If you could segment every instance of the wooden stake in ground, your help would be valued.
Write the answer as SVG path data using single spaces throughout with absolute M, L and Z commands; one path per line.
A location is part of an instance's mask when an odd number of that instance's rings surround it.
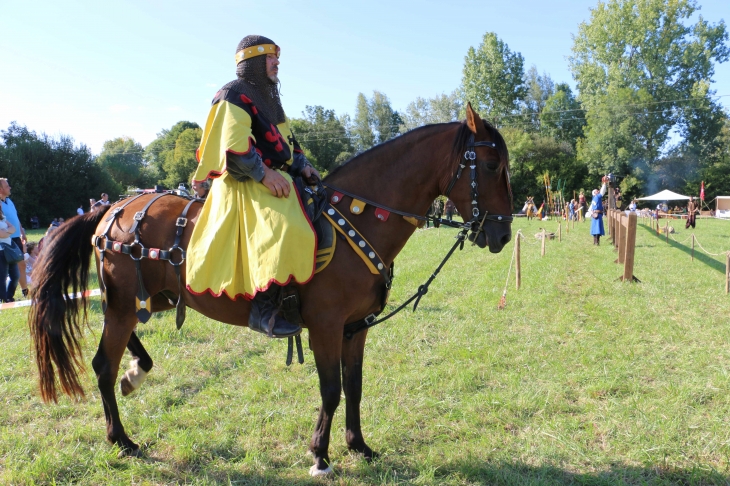
M 520 289 L 521 283 L 521 265 L 520 244 L 520 240 L 521 236 L 518 232 L 517 238 L 515 240 L 515 262 L 516 268 L 515 266 L 516 278 L 516 289 Z
M 726 255 L 726 289 L 725 287 L 726 294 L 730 293 L 730 250 Z
M 546 233 L 544 229 L 542 231 L 542 237 L 541 252 L 541 256 L 543 256 L 545 255 L 545 251 L 546 241 L 545 243 L 546 237 Z

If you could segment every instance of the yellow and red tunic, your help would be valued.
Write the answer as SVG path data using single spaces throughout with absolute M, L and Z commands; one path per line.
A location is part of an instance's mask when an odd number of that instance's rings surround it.
M 290 183 L 291 191 L 288 198 L 276 198 L 263 184 L 252 179 L 238 181 L 227 173 L 226 162 L 228 152 L 244 154 L 256 149 L 266 165 L 274 169 L 287 168 L 292 162 L 292 154 L 299 149 L 287 121 L 277 125 L 268 122 L 248 97 L 234 90 L 222 89 L 214 98 L 197 155 L 199 164 L 193 178 L 197 181 L 214 180 L 193 232 L 187 254 L 187 287 L 190 292 L 200 294 L 207 292 L 215 296 L 225 295 L 234 300 L 240 296 L 250 299 L 259 291 L 265 290 L 272 284 L 284 285 L 291 281 L 303 283 L 311 279 L 315 269 L 316 239 L 315 233 L 305 214 L 290 176 L 284 171 L 280 172 Z

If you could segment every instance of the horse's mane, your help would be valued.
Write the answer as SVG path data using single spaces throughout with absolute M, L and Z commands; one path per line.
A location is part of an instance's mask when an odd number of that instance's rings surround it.
M 358 165 L 364 161 L 379 155 L 381 151 L 390 149 L 397 146 L 411 142 L 413 138 L 422 137 L 428 135 L 431 130 L 442 129 L 447 126 L 452 125 L 457 122 L 451 122 L 449 123 L 441 123 L 421 126 L 373 147 L 351 158 L 334 168 L 325 178 L 325 180 L 333 176 L 338 173 L 346 167 L 352 166 L 353 164 Z
M 441 130 L 459 123 L 460 125 L 452 146 L 452 154 L 450 160 L 460 161 L 464 154 L 469 137 L 471 133 L 465 121 L 461 121 L 426 125 L 416 128 L 365 151 L 344 162 L 332 170 L 327 176 L 325 180 L 340 172 L 344 168 L 353 164 L 357 165 L 363 161 L 378 155 L 382 150 L 386 150 L 398 145 L 408 143 L 414 138 L 420 137 L 428 135 L 432 131 Z M 502 136 L 496 128 L 484 119 L 483 121 L 485 128 L 496 145 L 496 149 L 500 158 L 500 170 L 508 169 L 508 163 L 509 159 L 506 144 Z

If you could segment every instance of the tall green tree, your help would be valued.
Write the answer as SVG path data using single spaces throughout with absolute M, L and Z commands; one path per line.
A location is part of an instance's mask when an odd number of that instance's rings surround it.
M 180 183 L 189 184 L 198 164 L 196 156 L 196 151 L 200 143 L 202 136 L 202 128 L 187 128 L 178 135 L 175 141 L 173 151 L 167 154 L 163 163 L 163 169 L 166 177 L 160 181 L 167 188 L 176 188 Z
M 356 152 L 360 153 L 374 146 L 376 142 L 376 138 L 372 128 L 373 122 L 369 104 L 367 99 L 364 94 L 359 93 L 357 97 L 355 115 L 352 124 L 351 132 L 353 135 Z
M 113 180 L 123 188 L 130 187 L 144 187 L 147 181 L 145 173 L 144 150 L 141 144 L 128 137 L 120 137 L 105 142 L 101 153 L 97 159 L 97 163 L 106 171 L 110 174 Z
M 362 93 L 358 94 L 356 106 L 356 111 L 352 126 L 351 132 L 355 139 L 354 144 L 355 148 L 358 153 L 368 149 L 377 144 L 382 143 L 398 135 L 404 122 L 400 114 L 392 108 L 389 98 L 384 94 L 376 90 L 371 99 L 367 99 Z
M 541 133 L 554 137 L 559 140 L 570 143 L 574 148 L 578 139 L 583 135 L 583 128 L 585 124 L 584 112 L 581 108 L 581 104 L 575 97 L 571 89 L 567 83 L 558 83 L 555 88 L 555 92 L 545 101 L 545 105 L 540 115 L 541 121 Z
M 570 65 L 579 90 L 579 98 L 586 111 L 587 124 L 584 130 L 585 138 L 577 144 L 578 158 L 588 165 L 593 174 L 612 172 L 626 178 L 627 184 L 639 184 L 648 178 L 647 173 L 666 150 L 672 131 L 690 123 L 682 106 L 698 97 L 698 84 L 709 83 L 714 73 L 714 64 L 728 60 L 727 34 L 724 22 L 710 24 L 700 16 L 694 24 L 688 23 L 699 8 L 694 0 L 610 0 L 599 4 L 592 10 L 590 21 L 581 24 L 573 45 Z M 708 90 L 700 98 L 715 94 Z
M 353 153 L 353 148 L 346 128 L 333 110 L 328 110 L 321 106 L 306 106 L 301 119 L 291 119 L 290 124 L 307 157 L 319 171 L 330 171 L 342 161 L 351 157 Z
M 43 134 L 39 135 L 15 123 L 11 123 L 8 129 L 0 132 L 0 177 L 7 177 L 12 187 L 12 199 L 18 210 L 22 225 L 28 226 L 30 217 L 37 216 L 43 226 L 47 224 L 54 218 L 74 216 L 79 205 L 88 210 L 90 198 L 98 198 L 102 192 L 107 192 L 114 200 L 120 193 L 122 188 L 112 180 L 108 172 L 104 170 L 96 163 L 89 149 L 84 145 L 75 145 L 72 138 L 64 135 L 56 139 Z
M 178 145 L 178 139 L 184 131 L 191 129 L 201 129 L 197 123 L 186 121 L 180 121 L 169 129 L 163 129 L 158 135 L 156 139 L 145 148 L 145 159 L 149 171 L 156 181 L 161 184 L 169 184 L 168 175 L 165 167 L 176 167 L 180 161 L 180 150 L 186 150 L 188 153 L 185 157 L 189 160 L 189 152 L 194 155 L 197 149 L 199 144 L 192 144 L 188 137 Z M 179 174 L 173 174 L 172 179 L 177 180 Z M 188 178 L 185 182 L 189 182 Z
M 524 57 L 518 52 L 512 52 L 506 43 L 499 39 L 495 33 L 489 32 L 484 34 L 482 44 L 476 48 L 470 47 L 465 58 L 462 81 L 460 90 L 463 106 L 469 101 L 476 110 L 482 117 L 494 120 L 499 118 L 499 124 L 503 126 L 514 122 L 508 117 L 518 112 L 520 102 L 526 97 L 526 87 L 524 83 Z
M 533 131 L 539 131 L 541 128 L 541 116 L 548 100 L 555 92 L 555 85 L 552 79 L 547 73 L 539 74 L 537 68 L 533 65 L 528 71 L 525 77 L 525 95 L 522 108 L 523 116 L 520 120 L 521 124 L 526 130 Z
M 428 99 L 418 97 L 406 107 L 403 117 L 403 122 L 402 131 L 407 131 L 427 124 L 446 123 L 458 120 L 462 108 L 461 101 L 457 93 L 454 92 L 448 95 L 444 94 Z

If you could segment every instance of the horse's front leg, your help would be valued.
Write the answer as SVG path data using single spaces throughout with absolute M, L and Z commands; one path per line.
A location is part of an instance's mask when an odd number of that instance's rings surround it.
M 367 330 L 357 334 L 350 340 L 343 338 L 341 361 L 342 365 L 342 379 L 346 402 L 346 441 L 349 449 L 362 454 L 369 461 L 377 457 L 377 453 L 367 446 L 362 435 L 360 419 L 360 406 L 362 395 L 362 379 L 364 348 L 367 334 Z
M 340 361 L 342 338 L 341 333 L 333 333 L 331 329 L 339 327 L 333 326 L 332 328 L 322 327 L 315 329 L 310 328 L 310 334 L 311 344 L 319 376 L 322 404 L 309 448 L 314 457 L 314 464 L 310 470 L 310 475 L 315 476 L 328 475 L 332 473 L 328 451 L 332 419 L 339 404 L 341 391 L 340 370 Z

